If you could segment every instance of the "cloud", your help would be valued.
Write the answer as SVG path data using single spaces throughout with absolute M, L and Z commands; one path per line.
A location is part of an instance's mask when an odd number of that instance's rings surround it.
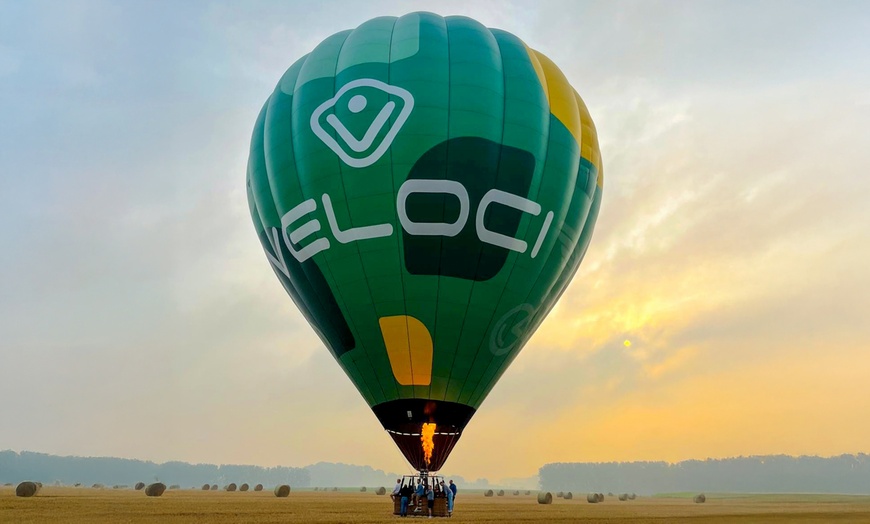
M 544 345 L 568 348 L 577 347 L 576 332 L 584 338 L 582 346 L 602 345 L 604 334 L 629 333 L 638 328 L 653 329 L 664 320 L 672 327 L 707 309 L 786 291 L 772 286 L 800 286 L 813 265 L 821 264 L 844 242 L 855 260 L 866 260 L 870 253 L 857 244 L 860 225 L 870 220 L 859 193 L 852 198 L 841 198 L 855 186 L 854 171 L 830 169 L 831 156 L 841 164 L 860 165 L 870 159 L 856 144 L 857 136 L 815 137 L 827 143 L 802 148 L 805 129 L 818 129 L 831 119 L 852 120 L 850 107 L 828 100 L 829 112 L 801 108 L 800 97 L 780 92 L 752 93 L 727 104 L 727 111 L 718 110 L 719 92 L 694 94 L 692 106 L 672 110 L 678 117 L 662 128 L 651 118 L 637 128 L 619 127 L 619 115 L 609 119 L 606 109 L 598 121 L 617 124 L 616 130 L 603 128 L 602 135 L 615 134 L 604 148 L 606 197 L 591 249 L 572 286 L 541 331 Z M 795 121 L 795 126 L 769 126 L 784 119 Z M 815 146 L 828 152 L 826 156 L 815 155 Z M 656 100 L 662 93 L 651 93 L 645 100 Z

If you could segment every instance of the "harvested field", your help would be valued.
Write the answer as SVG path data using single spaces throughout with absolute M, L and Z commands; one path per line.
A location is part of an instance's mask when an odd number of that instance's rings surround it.
M 88 490 L 45 486 L 35 498 L 15 498 L 14 487 L 0 487 L 0 522 L 30 523 L 139 522 L 145 523 L 320 522 L 378 523 L 393 520 L 391 500 L 358 490 L 322 493 L 294 489 L 287 498 L 277 498 L 271 491 L 236 493 L 190 490 L 168 491 L 160 498 L 147 497 L 139 490 Z M 486 523 L 521 522 L 606 522 L 610 524 L 636 522 L 649 524 L 665 522 L 758 523 L 823 523 L 870 522 L 870 496 L 825 495 L 720 495 L 708 492 L 706 504 L 694 504 L 691 497 L 698 493 L 665 497 L 639 497 L 631 504 L 620 503 L 611 498 L 597 504 L 588 504 L 583 498 L 571 500 L 554 499 L 552 505 L 540 505 L 534 496 L 510 497 L 483 497 L 480 491 L 465 490 L 457 498 L 453 522 Z

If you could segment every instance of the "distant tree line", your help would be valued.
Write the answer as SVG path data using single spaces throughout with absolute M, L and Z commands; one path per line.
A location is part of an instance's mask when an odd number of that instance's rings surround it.
M 863 454 L 830 457 L 773 455 L 701 460 L 689 460 L 676 463 L 658 462 L 557 463 L 547 464 L 539 469 L 540 488 L 550 491 L 602 492 L 651 494 L 673 492 L 800 493 L 870 493 L 870 456 Z
M 147 483 L 157 481 L 189 487 L 198 487 L 205 483 L 224 485 L 233 482 L 261 483 L 267 486 L 286 484 L 303 487 L 309 485 L 309 472 L 303 468 L 277 467 L 269 468 L 245 465 L 227 465 L 193 464 L 182 462 L 169 462 L 158 464 L 154 462 L 119 458 L 58 456 L 31 452 L 0 451 L 0 484 L 10 482 L 15 483 L 25 480 L 39 481 L 47 485 L 57 483 L 68 485 L 79 483 L 88 486 L 98 483 L 106 485 L 132 485 L 140 481 Z
M 223 486 L 232 482 L 262 483 L 267 486 L 286 484 L 296 487 L 323 487 L 392 486 L 399 474 L 379 470 L 366 466 L 321 462 L 301 468 L 282 467 L 266 468 L 256 466 L 232 465 L 192 464 L 182 462 L 169 462 L 161 464 L 146 461 L 107 457 L 84 457 L 60 456 L 31 452 L 0 451 L 0 484 L 32 480 L 48 485 L 55 483 L 70 485 L 77 483 L 87 486 L 95 484 L 112 485 L 132 485 L 140 481 L 148 483 L 160 480 L 168 485 L 176 484 L 186 487 L 198 487 L 206 483 Z M 490 486 L 486 478 L 468 482 L 462 476 L 449 476 L 464 488 L 484 488 Z
M 378 470 L 367 466 L 350 465 L 341 463 L 334 463 L 321 462 L 304 467 L 310 477 L 311 486 L 319 487 L 336 486 L 348 487 L 353 486 L 392 486 L 399 475 Z

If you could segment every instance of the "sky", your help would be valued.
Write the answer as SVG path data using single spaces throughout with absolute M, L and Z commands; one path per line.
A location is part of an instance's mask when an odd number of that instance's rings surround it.
M 589 251 L 570 287 L 470 423 L 444 470 L 468 478 L 531 477 L 544 463 L 566 461 L 677 460 L 772 453 L 829 455 L 870 451 L 870 394 L 870 132 L 870 7 L 864 2 L 685 1 L 547 2 L 464 1 L 272 2 L 0 1 L 0 399 L 0 449 L 168 461 L 300 466 L 326 460 L 406 473 L 410 467 L 278 283 L 251 227 L 244 184 L 251 130 L 260 108 L 286 68 L 328 36 L 377 16 L 428 10 L 444 16 L 462 14 L 513 33 L 557 63 L 586 103 L 597 126 L 605 169 L 604 201 Z

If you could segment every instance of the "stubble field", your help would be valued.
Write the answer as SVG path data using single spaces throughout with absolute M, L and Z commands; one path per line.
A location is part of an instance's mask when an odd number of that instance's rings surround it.
M 391 514 L 390 497 L 358 492 L 333 492 L 293 491 L 289 498 L 279 499 L 270 492 L 205 492 L 197 490 L 169 490 L 160 498 L 148 498 L 140 491 L 103 489 L 46 487 L 36 497 L 26 499 L 14 497 L 14 488 L 0 486 L 0 522 L 21 524 L 32 523 L 104 523 L 249 523 L 373 523 L 400 520 Z M 640 497 L 633 501 L 621 502 L 614 497 L 597 504 L 587 504 L 584 495 L 572 500 L 555 499 L 551 506 L 537 504 L 534 493 L 529 496 L 484 497 L 481 493 L 467 492 L 457 497 L 455 515 L 450 521 L 458 523 L 553 522 L 653 523 L 692 522 L 733 523 L 870 523 L 870 496 L 824 495 L 709 495 L 706 504 L 694 504 L 689 497 L 654 498 Z

